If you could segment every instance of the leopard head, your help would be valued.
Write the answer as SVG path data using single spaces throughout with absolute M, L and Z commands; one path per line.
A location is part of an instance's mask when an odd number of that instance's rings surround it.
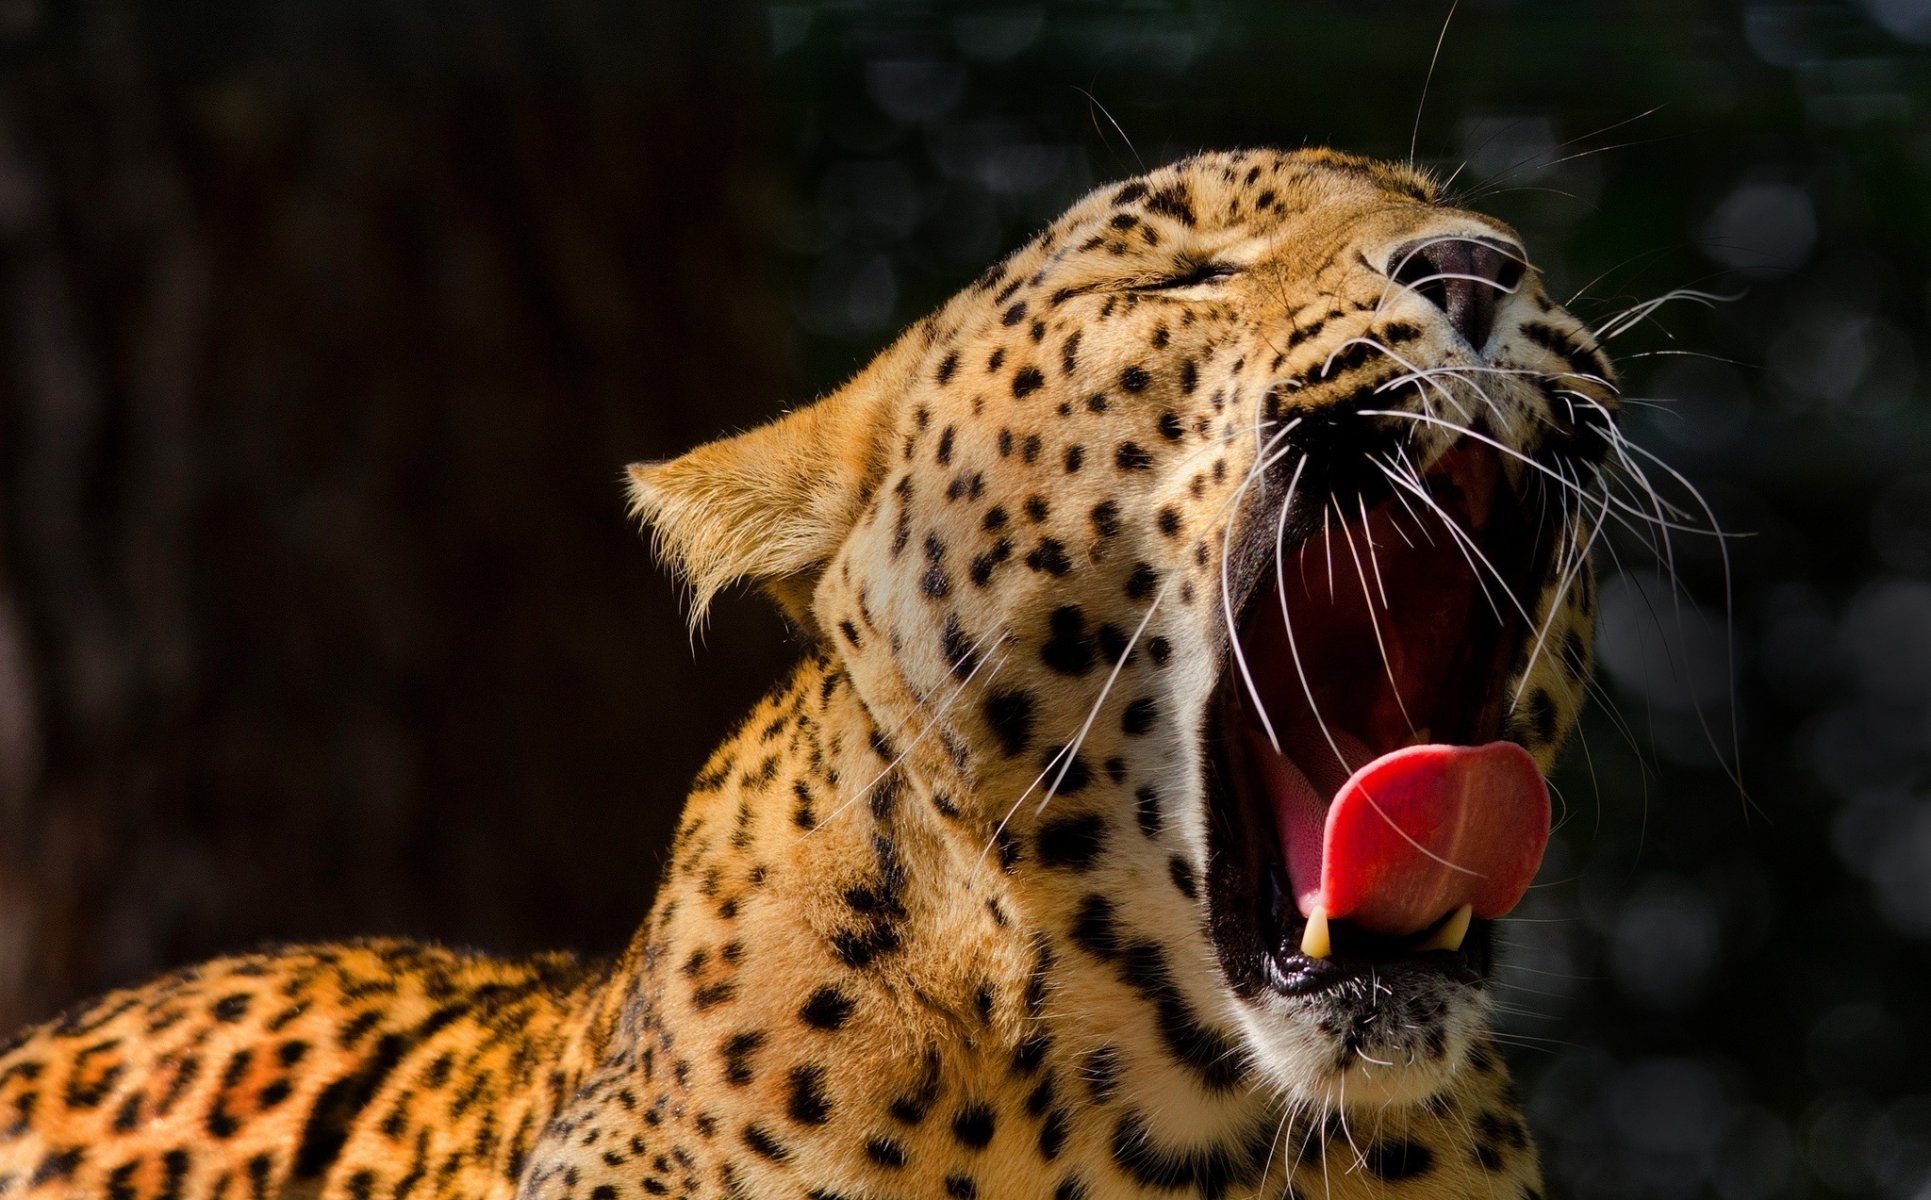
M 1549 832 L 1544 773 L 1578 712 L 1590 659 L 1592 583 L 1586 550 L 1602 515 L 1583 500 L 1617 420 L 1611 369 L 1585 328 L 1546 295 L 1527 248 L 1504 223 L 1450 206 L 1427 176 L 1402 166 L 1312 150 L 1204 154 L 1093 193 L 903 336 L 839 391 L 753 431 L 632 472 L 633 501 L 692 590 L 695 613 L 736 580 L 763 585 L 840 665 L 906 769 L 943 802 L 954 856 L 1054 948 L 1065 1007 L 1090 1014 L 1118 998 L 1146 1053 L 1126 1068 L 1152 1087 L 1169 1071 L 1206 1106 L 1255 1073 L 1297 1101 L 1387 1104 L 1433 1097 L 1481 1050 L 1492 919 L 1520 899 Z

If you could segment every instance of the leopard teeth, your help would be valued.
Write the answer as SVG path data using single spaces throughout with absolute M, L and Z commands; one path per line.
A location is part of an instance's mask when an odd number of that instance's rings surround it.
M 1452 952 L 1460 949 L 1465 939 L 1472 920 L 1472 905 L 1464 904 L 1457 909 L 1434 933 L 1417 947 L 1418 951 L 1444 950 Z
M 1317 905 L 1308 916 L 1300 946 L 1301 953 L 1311 959 L 1326 959 L 1332 952 L 1327 916 L 1324 908 Z

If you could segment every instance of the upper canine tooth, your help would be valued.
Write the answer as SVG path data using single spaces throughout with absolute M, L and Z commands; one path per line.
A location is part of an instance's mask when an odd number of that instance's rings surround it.
M 1332 953 L 1327 918 L 1324 908 L 1317 906 L 1308 917 L 1300 947 L 1302 953 L 1312 959 L 1325 959 Z
M 1457 909 L 1431 936 L 1417 948 L 1422 951 L 1439 950 L 1454 951 L 1459 949 L 1464 941 L 1472 920 L 1472 905 L 1464 904 Z

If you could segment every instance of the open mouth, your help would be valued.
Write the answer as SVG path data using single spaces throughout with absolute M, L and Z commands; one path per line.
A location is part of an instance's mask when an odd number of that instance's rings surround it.
M 1549 800 L 1541 775 L 1523 745 L 1507 739 L 1510 671 L 1521 652 L 1549 551 L 1491 448 L 1466 440 L 1443 454 L 1413 491 L 1399 486 L 1372 499 L 1338 495 L 1295 543 L 1266 564 L 1246 601 L 1211 716 L 1214 849 L 1208 882 L 1217 950 L 1231 983 L 1244 993 L 1314 994 L 1372 971 L 1382 984 L 1409 968 L 1474 983 L 1488 972 L 1489 922 L 1517 904 L 1540 863 L 1549 832 Z

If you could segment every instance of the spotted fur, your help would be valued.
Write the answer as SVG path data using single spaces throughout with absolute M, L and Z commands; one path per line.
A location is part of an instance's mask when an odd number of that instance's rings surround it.
M 509 964 L 394 941 L 294 949 L 215 962 L 105 997 L 0 1046 L 0 1196 L 161 1200 L 477 1196 L 626 1200 L 646 1196 L 1095 1200 L 1134 1196 L 1539 1197 L 1537 1157 L 1475 992 L 1389 997 L 1379 1025 L 1337 1023 L 1331 1010 L 1230 987 L 1210 943 L 1202 715 L 1228 653 L 1222 558 L 1263 502 L 1237 503 L 1263 443 L 1297 417 L 1350 437 L 1365 407 L 1430 412 L 1432 393 L 1477 402 L 1470 375 L 1391 384 L 1412 365 L 1474 365 L 1437 310 L 1387 277 L 1389 248 L 1421 237 L 1513 235 L 1491 220 L 1452 208 L 1417 171 L 1323 151 L 1206 154 L 1094 193 L 904 336 L 844 388 L 761 429 L 633 470 L 633 501 L 703 610 L 719 589 L 746 580 L 770 590 L 816 646 L 713 755 L 693 785 L 653 909 L 623 957 L 591 968 L 559 956 Z M 1577 438 L 1576 398 L 1609 413 L 1608 366 L 1585 329 L 1546 298 L 1532 269 L 1499 309 L 1488 363 L 1516 374 L 1481 376 L 1482 428 L 1532 468 Z M 1579 705 L 1589 658 L 1591 586 L 1585 567 L 1569 582 L 1552 569 L 1536 613 L 1543 653 L 1524 645 L 1513 733 L 1547 768 Z M 1419 418 L 1406 445 L 1424 461 L 1450 439 Z

